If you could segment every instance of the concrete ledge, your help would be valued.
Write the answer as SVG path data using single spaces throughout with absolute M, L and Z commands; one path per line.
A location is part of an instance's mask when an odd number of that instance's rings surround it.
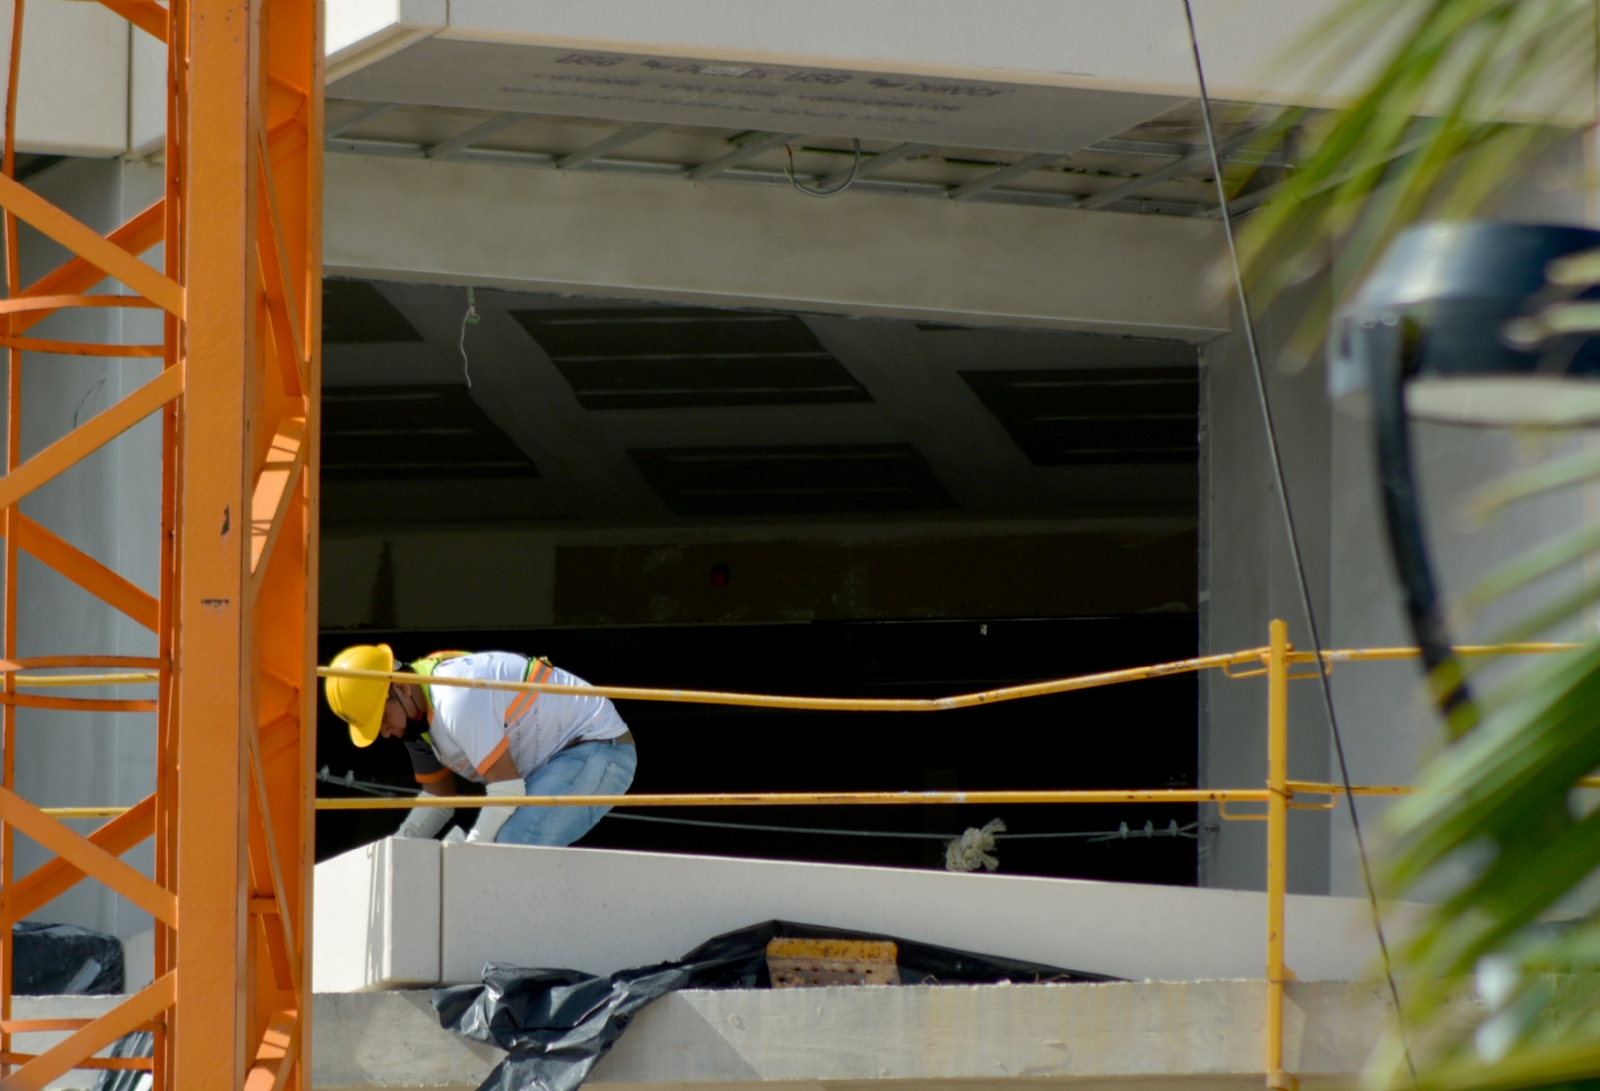
M 432 991 L 410 992 L 317 994 L 313 1000 L 312 1085 L 321 1088 L 450 1088 L 475 1089 L 504 1054 L 501 1050 L 469 1041 L 442 1029 L 431 1005 Z
M 1260 1087 L 1265 983 L 1242 980 L 1064 985 L 899 987 L 677 992 L 647 1007 L 589 1078 L 592 1086 L 715 1085 L 727 1089 L 891 1080 L 993 1082 L 1018 1077 L 1087 1089 L 1103 1085 Z M 441 1030 L 425 992 L 317 996 L 312 1081 L 317 1088 L 475 1088 L 503 1054 Z M 1379 987 L 1345 982 L 1292 983 L 1285 1058 L 1302 1079 L 1346 1079 L 1356 1072 L 1390 1016 Z

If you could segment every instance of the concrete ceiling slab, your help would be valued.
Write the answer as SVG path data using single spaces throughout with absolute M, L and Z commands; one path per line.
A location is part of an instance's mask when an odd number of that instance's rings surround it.
M 1136 453 L 1091 464 L 1058 456 L 1083 426 L 1054 418 L 1120 416 L 1187 411 L 1187 421 L 1159 421 L 1192 438 L 1198 424 L 1192 401 L 1144 407 L 1144 390 L 1191 389 L 1199 371 L 1196 348 L 1182 341 L 1100 336 L 1060 331 L 998 330 L 751 310 L 691 311 L 668 305 L 477 289 L 478 325 L 464 325 L 466 290 L 432 284 L 329 282 L 332 296 L 367 301 L 398 331 L 415 330 L 423 341 L 329 343 L 323 353 L 335 474 L 324 486 L 324 524 L 347 528 L 410 518 L 436 524 L 525 523 L 622 527 L 812 521 L 819 517 L 908 521 L 1190 516 L 1195 508 L 1196 478 L 1192 460 L 1153 465 Z M 788 399 L 796 392 L 776 389 L 769 373 L 782 362 L 744 334 L 759 328 L 774 335 L 768 348 L 816 348 L 853 399 Z M 624 407 L 593 396 L 594 375 L 572 368 L 574 353 L 602 362 L 620 350 L 648 350 L 655 372 L 612 374 L 615 384 L 642 381 Z M 422 421 L 381 409 L 406 390 L 431 395 L 454 391 L 457 412 Z M 389 480 L 357 466 L 363 443 L 380 441 L 389 459 L 417 465 Z M 762 400 L 728 399 L 702 379 L 724 380 L 729 367 L 744 373 L 742 390 L 768 389 Z M 1054 392 L 1035 416 L 1011 412 L 1030 375 Z M 448 428 L 463 441 L 457 473 L 436 445 Z M 1160 378 L 1157 387 L 1108 385 L 1116 376 Z M 350 330 L 375 324 L 334 307 L 334 317 Z M 665 321 L 641 341 L 641 318 L 655 313 Z M 706 360 L 704 349 L 738 349 L 729 359 Z M 487 475 L 464 463 L 512 463 Z M 1095 380 L 1079 388 L 1064 381 L 1077 373 Z M 1108 389 L 1136 395 L 1108 400 Z
M 864 138 L 1021 151 L 1069 153 L 1138 125 L 1188 101 L 1181 97 L 995 80 L 909 74 L 888 68 L 875 72 L 764 62 L 736 63 L 691 55 L 665 56 L 435 37 L 419 41 L 331 83 L 329 93 L 347 99 L 760 131 Z

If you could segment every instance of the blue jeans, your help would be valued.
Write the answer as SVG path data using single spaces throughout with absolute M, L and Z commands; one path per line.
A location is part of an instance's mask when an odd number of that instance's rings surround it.
M 578 743 L 562 750 L 525 779 L 525 793 L 531 796 L 624 794 L 630 785 L 637 767 L 636 747 L 608 740 Z M 543 807 L 518 807 L 498 832 L 496 843 L 561 847 L 571 845 L 592 829 L 611 808 L 599 806 L 565 806 Z

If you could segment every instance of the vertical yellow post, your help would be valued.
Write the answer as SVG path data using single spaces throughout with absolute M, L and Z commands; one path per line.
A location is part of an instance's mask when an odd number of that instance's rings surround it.
M 1267 990 L 1266 1083 L 1269 1088 L 1293 1091 L 1299 1086 L 1294 1076 L 1284 1071 L 1284 998 L 1286 982 L 1294 977 L 1284 961 L 1285 907 L 1287 882 L 1288 756 L 1288 656 L 1287 625 L 1282 619 L 1271 621 L 1268 666 L 1268 788 L 1270 793 L 1267 816 Z

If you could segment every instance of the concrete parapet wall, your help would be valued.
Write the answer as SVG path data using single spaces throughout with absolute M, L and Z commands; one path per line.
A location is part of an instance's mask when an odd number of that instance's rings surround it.
M 401 988 L 435 984 L 440 980 L 440 844 L 432 841 L 387 838 L 317 865 L 313 923 L 316 940 L 313 979 L 314 990 L 343 992 L 369 988 Z
M 677 957 L 713 935 L 774 918 L 896 935 L 938 945 L 1134 979 L 1189 980 L 1258 977 L 1265 962 L 1265 900 L 1255 892 L 584 849 L 382 841 L 317 866 L 316 988 L 321 992 L 416 986 L 433 969 L 439 982 L 477 981 L 486 962 L 537 967 L 564 967 L 600 974 Z M 1306 896 L 1288 899 L 1288 962 L 1304 980 L 1357 980 L 1375 970 L 1376 950 L 1366 901 Z

